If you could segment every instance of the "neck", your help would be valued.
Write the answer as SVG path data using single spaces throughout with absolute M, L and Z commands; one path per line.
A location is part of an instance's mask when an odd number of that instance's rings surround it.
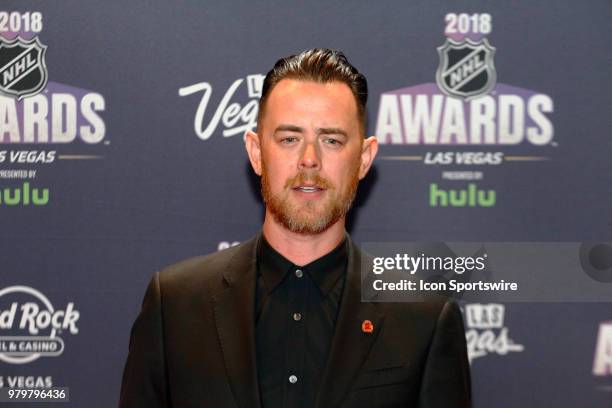
M 342 218 L 326 230 L 318 234 L 310 235 L 297 233 L 290 231 L 276 221 L 267 210 L 263 226 L 263 232 L 267 241 L 273 248 L 287 259 L 293 263 L 300 266 L 305 265 L 319 258 L 333 250 L 340 243 L 344 237 L 345 231 L 345 218 Z

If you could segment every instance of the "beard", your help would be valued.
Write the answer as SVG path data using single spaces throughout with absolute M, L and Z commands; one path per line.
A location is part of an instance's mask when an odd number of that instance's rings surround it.
M 325 231 L 347 214 L 355 197 L 359 180 L 359 170 L 360 160 L 350 164 L 352 167 L 347 187 L 342 191 L 337 191 L 336 187 L 330 181 L 323 177 L 316 171 L 301 171 L 286 181 L 282 190 L 277 193 L 272 192 L 269 180 L 269 175 L 265 165 L 265 161 L 262 161 L 261 191 L 266 206 L 276 221 L 291 232 L 307 235 L 315 235 Z M 324 195 L 321 199 L 296 202 L 291 200 L 292 188 L 307 182 L 313 184 L 320 188 L 324 189 Z

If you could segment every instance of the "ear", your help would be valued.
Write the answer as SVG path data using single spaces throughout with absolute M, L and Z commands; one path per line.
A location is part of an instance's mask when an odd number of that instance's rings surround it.
M 254 171 L 257 175 L 261 176 L 262 173 L 261 168 L 261 150 L 259 136 L 258 134 L 250 130 L 245 133 L 245 145 L 250 162 Z
M 361 158 L 361 162 L 359 172 L 359 179 L 363 179 L 365 177 L 369 170 L 378 151 L 378 144 L 376 136 L 371 136 L 364 140 L 362 146 Z

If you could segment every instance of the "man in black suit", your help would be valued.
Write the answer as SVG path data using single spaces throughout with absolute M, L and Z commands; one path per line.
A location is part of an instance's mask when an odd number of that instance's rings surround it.
M 366 79 L 339 52 L 325 49 L 315 49 L 279 60 L 265 78 L 260 103 L 257 132 L 246 133 L 246 148 L 253 170 L 260 176 L 266 211 L 261 233 L 240 245 L 212 255 L 187 260 L 156 273 L 147 288 L 141 312 L 133 326 L 120 397 L 120 407 L 245 407 L 386 407 L 457 408 L 470 406 L 470 380 L 462 316 L 455 303 L 431 296 L 427 301 L 404 303 L 381 303 L 361 301 L 361 276 L 359 270 L 364 255 L 345 232 L 345 217 L 354 198 L 359 180 L 366 176 L 378 149 L 376 137 L 365 138 Z

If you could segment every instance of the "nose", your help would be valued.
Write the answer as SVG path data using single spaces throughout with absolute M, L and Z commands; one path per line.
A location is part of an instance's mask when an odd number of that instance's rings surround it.
M 321 166 L 320 153 L 315 143 L 306 143 L 303 148 L 300 159 L 299 164 L 300 169 L 305 169 L 318 170 Z

